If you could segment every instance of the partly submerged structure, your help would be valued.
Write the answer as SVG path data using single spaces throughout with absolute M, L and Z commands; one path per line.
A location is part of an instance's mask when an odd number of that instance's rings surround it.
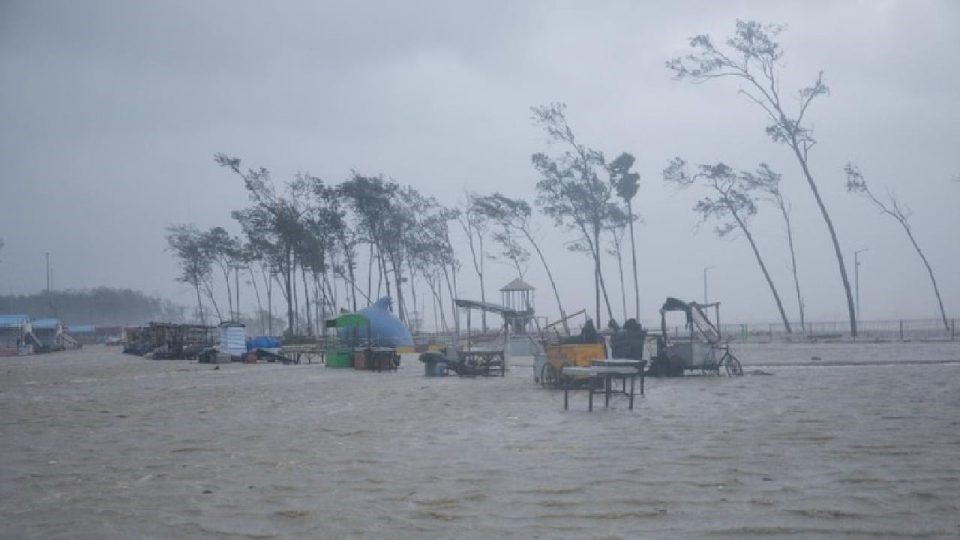
M 535 287 L 525 282 L 521 278 L 517 278 L 500 289 L 502 300 L 502 306 L 512 311 L 510 315 L 504 313 L 505 319 L 515 334 L 528 334 L 528 326 L 532 323 L 534 315 L 534 295 Z
M 32 330 L 30 319 L 27 315 L 0 315 L 0 356 L 12 356 L 32 353 L 34 343 L 31 332 Z
M 32 332 L 39 342 L 41 347 L 46 350 L 55 350 L 63 347 L 63 326 L 60 320 L 56 318 L 41 318 L 32 322 Z
M 414 343 L 410 331 L 402 321 L 389 310 L 393 302 L 388 296 L 378 299 L 372 306 L 359 310 L 358 314 L 362 316 L 370 322 L 367 326 L 358 326 L 359 337 L 368 339 L 375 346 L 396 348 L 400 352 L 413 352 Z

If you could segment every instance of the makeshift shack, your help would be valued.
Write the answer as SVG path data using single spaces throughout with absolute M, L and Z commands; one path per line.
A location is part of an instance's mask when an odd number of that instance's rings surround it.
M 353 360 L 354 350 L 359 347 L 366 336 L 370 335 L 370 322 L 365 316 L 358 313 L 346 313 L 334 318 L 328 319 L 325 324 L 326 329 L 334 329 L 327 346 L 325 362 L 327 367 L 353 367 Z
M 152 322 L 148 326 L 134 330 L 124 331 L 128 341 L 124 348 L 124 352 L 143 356 L 148 355 L 156 359 L 195 359 L 200 352 L 210 347 L 214 344 L 211 327 L 199 325 Z
M 239 359 L 245 355 L 247 351 L 246 336 L 246 328 L 244 324 L 237 322 L 224 322 L 219 325 L 219 350 L 221 354 L 229 355 L 232 358 Z
M 63 338 L 63 326 L 60 320 L 56 318 L 41 318 L 32 322 L 32 334 L 36 337 L 40 344 L 40 349 L 46 351 L 64 349 Z
M 0 315 L 0 356 L 10 356 L 30 354 L 34 352 L 34 341 L 31 332 L 32 327 L 28 316 L 24 315 Z

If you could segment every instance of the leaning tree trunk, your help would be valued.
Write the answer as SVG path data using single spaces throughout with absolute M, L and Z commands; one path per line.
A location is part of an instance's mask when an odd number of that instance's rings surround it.
M 611 233 L 614 237 L 614 244 L 616 251 L 618 266 L 620 286 L 621 286 L 621 294 L 622 314 L 623 318 L 621 322 L 626 321 L 627 317 L 625 283 L 623 267 L 621 243 L 616 237 L 615 232 L 611 231 Z
M 442 264 L 441 266 L 450 298 L 452 315 L 454 324 L 455 333 L 459 336 L 460 329 L 459 322 L 459 314 L 455 302 L 457 296 L 456 291 L 456 277 L 454 266 L 449 273 L 446 264 Z M 453 279 L 451 279 L 451 273 L 453 274 Z
M 537 242 L 535 242 L 530 233 L 526 228 L 520 229 L 531 244 L 535 250 L 543 265 L 554 293 L 563 327 L 566 335 L 570 334 L 565 312 L 553 275 Z
M 791 257 L 791 266 L 798 303 L 798 308 L 801 326 L 802 331 L 806 332 L 805 325 L 805 309 L 798 277 L 798 271 L 792 229 L 792 225 L 789 213 L 781 200 L 780 206 L 785 222 L 789 248 Z
M 937 299 L 942 321 L 947 332 L 951 330 L 948 320 L 946 316 L 944 307 L 937 283 L 931 266 L 915 239 L 911 229 L 908 224 L 904 221 L 898 218 L 918 255 L 921 259 L 928 273 Z
M 735 211 L 731 207 L 730 212 L 735 219 L 739 227 L 748 240 L 759 265 L 774 297 L 778 309 L 787 332 L 792 333 L 791 327 L 787 317 L 779 295 L 765 264 L 763 261 L 752 235 L 746 225 Z
M 613 320 L 614 318 L 603 276 L 602 271 L 600 255 L 600 226 L 594 227 L 594 251 L 596 275 L 600 290 L 602 293 L 605 305 L 607 309 L 609 319 Z M 599 296 L 598 298 L 598 319 L 596 323 L 596 328 L 598 332 L 601 330 L 599 315 Z
M 205 321 L 200 290 L 199 281 L 195 283 L 196 294 L 197 292 L 198 309 L 200 320 L 202 326 L 206 326 Z
M 313 325 L 312 323 L 313 319 L 311 311 L 310 296 L 310 289 L 308 285 L 306 271 L 305 267 L 301 267 L 301 273 L 305 303 L 306 325 L 307 327 L 306 336 L 313 336 Z
M 636 250 L 634 232 L 634 221 L 632 209 L 632 200 L 627 199 L 627 203 L 630 231 L 632 266 L 635 295 L 635 317 L 638 321 L 640 317 L 639 312 L 640 303 L 639 300 L 639 288 Z
M 805 178 L 814 196 L 822 216 L 826 224 L 831 237 L 846 297 L 850 324 L 852 338 L 857 338 L 857 321 L 854 301 L 842 253 L 834 226 L 816 185 L 809 170 L 806 160 L 801 151 L 795 138 L 791 140 L 790 145 L 801 166 Z
M 294 325 L 294 309 L 293 304 L 294 300 L 292 294 L 291 271 L 292 266 L 291 261 L 291 251 L 288 246 L 286 253 L 284 264 L 284 286 L 287 304 L 288 331 L 292 336 L 295 332 Z

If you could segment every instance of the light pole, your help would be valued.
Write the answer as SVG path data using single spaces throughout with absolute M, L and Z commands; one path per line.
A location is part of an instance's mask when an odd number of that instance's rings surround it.
M 865 252 L 869 250 L 869 248 L 863 248 L 865 249 L 855 250 L 855 295 L 856 303 L 857 319 L 859 320 L 861 317 L 860 301 L 859 278 L 859 269 L 860 265 L 859 256 L 860 253 Z
M 717 267 L 712 265 L 710 266 L 704 267 L 703 272 L 703 281 L 704 301 L 704 305 L 708 304 L 708 281 L 707 277 L 708 273 L 708 270 L 716 268 Z
M 46 292 L 49 297 L 50 289 L 50 252 L 45 252 L 46 268 Z

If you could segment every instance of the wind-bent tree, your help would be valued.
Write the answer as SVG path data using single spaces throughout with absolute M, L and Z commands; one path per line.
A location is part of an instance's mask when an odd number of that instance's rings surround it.
M 603 154 L 580 143 L 576 138 L 565 117 L 565 104 L 553 103 L 545 106 L 532 107 L 533 121 L 547 133 L 551 142 L 561 144 L 568 148 L 558 158 L 552 158 L 544 153 L 535 153 L 531 159 L 540 176 L 537 185 L 538 196 L 537 201 L 543 212 L 554 220 L 557 225 L 580 233 L 580 238 L 569 246 L 572 250 L 590 253 L 594 263 L 594 272 L 596 307 L 596 326 L 601 328 L 601 292 L 607 309 L 608 317 L 614 319 L 602 272 L 600 235 L 606 229 L 612 206 L 610 184 L 600 178 L 598 171 L 606 171 Z
M 489 228 L 487 221 L 475 204 L 480 195 L 468 192 L 461 209 L 456 215 L 457 220 L 467 237 L 473 266 L 480 283 L 481 301 L 486 303 L 484 260 L 487 256 L 484 246 L 484 239 Z M 487 331 L 486 312 L 485 310 L 481 312 L 483 333 Z
M 365 176 L 354 171 L 351 178 L 339 185 L 340 193 L 352 211 L 363 239 L 372 246 L 380 278 L 385 283 L 387 296 L 392 296 L 392 291 L 387 262 L 387 252 L 390 232 L 388 228 L 393 202 L 398 195 L 400 187 L 394 182 L 386 180 L 381 176 Z
M 817 142 L 813 135 L 813 129 L 804 125 L 805 116 L 813 100 L 830 92 L 824 83 L 822 70 L 813 84 L 797 91 L 798 101 L 795 106 L 785 102 L 781 91 L 779 67 L 783 51 L 775 39 L 783 28 L 777 25 L 737 20 L 735 34 L 726 40 L 724 49 L 718 48 L 708 35 L 701 34 L 689 39 L 694 53 L 670 60 L 665 65 L 674 72 L 674 78 L 698 83 L 719 78 L 732 77 L 742 83 L 739 93 L 761 108 L 771 121 L 765 130 L 774 142 L 787 145 L 793 153 L 812 192 L 830 235 L 847 301 L 851 333 L 854 338 L 857 334 L 856 314 L 853 297 L 837 233 L 809 167 L 809 152 Z
M 914 249 L 927 270 L 936 298 L 944 327 L 949 332 L 950 328 L 937 282 L 932 268 L 927 258 L 918 243 L 915 237 L 909 221 L 912 211 L 901 203 L 891 192 L 887 194 L 888 202 L 881 201 L 870 189 L 863 175 L 858 167 L 849 162 L 844 168 L 847 175 L 847 188 L 848 192 L 859 194 L 871 201 L 882 213 L 889 216 L 898 222 L 910 241 Z
M 607 226 L 608 231 L 611 237 L 610 247 L 607 251 L 607 253 L 617 258 L 621 296 L 621 302 L 623 321 L 628 318 L 626 303 L 626 293 L 625 280 L 623 268 L 623 240 L 628 224 L 628 216 L 620 208 L 615 206 L 611 211 L 611 216 Z
M 518 277 L 522 279 L 526 273 L 530 252 L 520 244 L 520 240 L 517 236 L 518 230 L 512 223 L 514 218 L 505 214 L 506 210 L 499 200 L 492 196 L 475 196 L 473 206 L 480 215 L 495 228 L 491 238 L 501 247 L 500 257 L 511 264 L 517 272 Z
M 780 188 L 782 175 L 773 171 L 766 163 L 761 163 L 755 173 L 751 172 L 741 173 L 748 190 L 759 190 L 765 198 L 779 210 L 784 220 L 786 233 L 791 259 L 791 266 L 797 299 L 801 328 L 805 331 L 805 306 L 799 282 L 797 260 L 795 250 L 791 216 L 791 205 L 785 198 Z
M 228 168 L 241 177 L 248 192 L 249 197 L 254 206 L 234 213 L 234 217 L 243 224 L 256 227 L 264 240 L 272 245 L 276 251 L 276 267 L 283 280 L 281 289 L 287 303 L 288 332 L 292 333 L 296 332 L 296 316 L 295 279 L 298 266 L 297 249 L 301 242 L 304 232 L 303 216 L 307 210 L 302 203 L 309 198 L 308 185 L 302 178 L 288 183 L 283 196 L 277 194 L 268 170 L 264 168 L 242 170 L 240 159 L 216 153 L 215 160 L 219 165 Z
M 177 259 L 180 267 L 180 274 L 175 280 L 191 285 L 195 290 L 197 297 L 197 308 L 202 326 L 207 324 L 204 313 L 201 291 L 209 297 L 217 313 L 218 318 L 222 320 L 218 306 L 213 296 L 210 282 L 213 261 L 210 253 L 207 248 L 203 233 L 193 225 L 176 225 L 167 228 L 167 234 L 168 250 L 173 252 Z
M 635 216 L 633 212 L 632 201 L 638 191 L 640 175 L 630 170 L 635 162 L 634 156 L 628 153 L 623 153 L 607 165 L 608 173 L 617 195 L 624 201 L 627 207 L 627 216 L 630 235 L 633 281 L 635 296 L 635 311 L 634 315 L 638 320 L 640 316 L 639 283 L 638 279 L 637 260 L 634 227 Z M 617 249 L 619 254 L 619 246 Z
M 531 222 L 532 210 L 529 204 L 521 199 L 513 199 L 499 193 L 494 194 L 477 199 L 477 207 L 491 221 L 498 224 L 504 229 L 519 231 L 534 249 L 546 273 L 556 300 L 559 313 L 565 332 L 569 335 L 569 330 L 564 309 L 554 277 L 542 251 L 540 244 L 535 238 Z
M 686 170 L 686 161 L 676 157 L 664 171 L 664 180 L 685 189 L 697 183 L 708 188 L 713 194 L 699 200 L 693 210 L 700 215 L 702 222 L 712 219 L 721 221 L 721 225 L 715 228 L 716 234 L 721 238 L 736 230 L 741 231 L 748 241 L 774 298 L 787 333 L 793 333 L 781 301 L 780 296 L 763 260 L 756 243 L 747 225 L 748 220 L 757 212 L 756 204 L 747 192 L 747 187 L 743 175 L 739 175 L 722 162 L 714 165 L 702 164 L 698 166 L 698 172 L 691 175 Z
M 205 233 L 203 238 L 206 249 L 220 270 L 224 280 L 228 302 L 229 318 L 239 321 L 239 305 L 234 310 L 234 296 L 231 285 L 231 271 L 240 265 L 241 255 L 241 243 L 238 239 L 234 238 L 224 229 L 218 226 L 211 229 Z

